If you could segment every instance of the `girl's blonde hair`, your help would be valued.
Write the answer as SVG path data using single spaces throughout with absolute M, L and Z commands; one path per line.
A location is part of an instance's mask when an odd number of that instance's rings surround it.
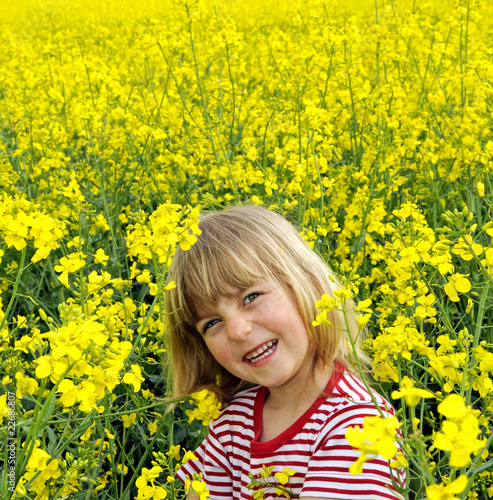
M 177 250 L 170 269 L 170 279 L 175 281 L 176 287 L 165 294 L 170 352 L 170 366 L 176 396 L 182 396 L 206 388 L 215 392 L 222 401 L 226 401 L 247 384 L 225 370 L 211 355 L 201 335 L 195 328 L 197 321 L 196 304 L 216 304 L 227 288 L 233 287 L 245 290 L 258 281 L 269 279 L 286 284 L 292 289 L 309 336 L 316 348 L 316 355 L 325 365 L 333 365 L 337 360 L 348 372 L 355 373 L 348 345 L 349 332 L 357 346 L 357 355 L 364 366 L 369 360 L 360 349 L 362 336 L 358 329 L 355 313 L 350 305 L 345 318 L 341 311 L 333 311 L 327 316 L 332 326 L 319 325 L 315 327 L 311 324 L 317 314 L 316 303 L 324 293 L 333 296 L 333 289 L 340 286 L 332 272 L 319 256 L 312 250 L 295 229 L 284 217 L 262 206 L 233 206 L 222 211 L 203 214 L 200 218 L 199 228 L 202 232 L 197 241 L 188 251 Z M 347 318 L 350 332 L 345 324 Z

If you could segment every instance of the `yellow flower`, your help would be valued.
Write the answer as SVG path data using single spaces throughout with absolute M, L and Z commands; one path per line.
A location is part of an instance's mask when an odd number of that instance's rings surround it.
M 0 423 L 2 423 L 3 419 L 7 417 L 9 414 L 9 407 L 7 404 L 7 394 L 4 394 L 0 396 Z
M 128 428 L 135 424 L 137 416 L 137 413 L 134 412 L 128 415 L 122 415 L 122 419 L 124 427 L 124 428 Z
M 323 294 L 320 300 L 316 302 L 316 307 L 320 312 L 312 323 L 313 326 L 324 325 L 329 326 L 331 325 L 330 320 L 328 316 L 332 310 L 339 310 L 341 307 L 341 299 L 332 297 L 327 295 L 328 294 Z
M 190 460 L 198 460 L 198 459 L 194 454 L 193 452 L 189 450 L 190 451 L 186 451 L 182 459 L 182 464 L 184 464 L 188 462 Z
M 117 464 L 117 471 L 122 474 L 126 474 L 128 471 L 128 466 L 127 466 L 124 464 Z
M 86 255 L 80 252 L 77 252 L 61 257 L 59 265 L 54 266 L 54 270 L 59 273 L 64 273 L 62 274 L 70 273 L 74 273 L 85 265 L 84 259 Z
M 169 451 L 165 454 L 172 458 L 176 460 L 180 460 L 180 445 L 171 445 Z
M 247 158 L 253 162 L 258 158 L 256 157 L 258 157 L 256 148 L 253 146 L 248 150 L 247 154 Z
M 459 301 L 458 293 L 466 293 L 470 291 L 472 287 L 471 283 L 467 278 L 468 275 L 464 275 L 459 273 L 456 273 L 449 277 L 448 283 L 444 285 L 444 290 L 450 299 L 455 302 Z
M 483 448 L 484 444 L 478 437 L 481 433 L 477 416 L 477 411 L 466 405 L 462 397 L 456 394 L 451 394 L 438 405 L 438 412 L 447 418 L 442 424 L 440 432 L 435 434 L 433 442 L 434 446 L 439 449 L 450 452 L 450 466 L 459 468 L 468 465 L 471 461 L 470 455 L 477 452 Z
M 361 472 L 364 462 L 373 458 L 379 455 L 386 459 L 390 459 L 394 458 L 398 450 L 396 444 L 397 430 L 402 424 L 398 422 L 395 416 L 384 418 L 377 416 L 372 417 L 368 416 L 363 418 L 363 429 L 358 426 L 348 427 L 345 437 L 352 446 L 363 453 L 351 467 L 350 470 L 353 475 Z
M 398 296 L 398 300 L 400 304 L 405 304 L 411 306 L 414 304 L 417 293 L 411 286 L 407 286 L 404 290 L 401 291 Z
M 154 422 L 149 422 L 147 426 L 151 436 L 155 434 L 157 430 L 158 424 L 157 425 L 157 420 L 154 420 Z
M 412 407 L 416 406 L 419 402 L 421 398 L 426 398 L 435 397 L 434 394 L 427 390 L 416 388 L 414 386 L 415 382 L 408 377 L 404 376 L 400 383 L 401 391 L 393 391 L 391 395 L 393 399 L 404 397 L 407 405 Z
M 88 441 L 92 434 L 94 429 L 95 423 L 94 421 L 89 428 L 86 431 L 80 438 L 81 441 L 84 442 Z
M 436 316 L 437 312 L 435 308 L 431 307 L 435 302 L 436 298 L 432 293 L 428 295 L 424 295 L 417 298 L 417 301 L 420 305 L 416 307 L 415 313 L 417 318 L 423 320 L 427 317 L 432 317 Z
M 274 466 L 266 467 L 268 466 L 262 465 L 262 469 L 259 474 L 260 474 L 260 477 L 265 478 L 270 477 L 271 475 L 272 469 L 273 471 Z
M 280 472 L 275 473 L 275 477 L 278 481 L 280 485 L 286 485 L 289 481 L 291 476 L 297 473 L 289 468 L 285 468 Z M 289 492 L 284 489 L 289 489 L 289 485 L 287 488 L 281 488 L 276 487 L 273 492 L 278 495 L 282 495 L 288 498 L 292 497 Z
M 137 281 L 149 284 L 151 282 L 152 278 L 151 274 L 150 274 L 149 270 L 145 269 L 141 274 L 136 277 Z
M 154 482 L 159 476 L 163 470 L 160 466 L 153 466 L 150 470 L 144 467 L 141 472 L 141 475 L 137 479 L 135 483 L 137 488 L 141 489 L 145 487 L 149 481 L 153 487 L 154 486 Z
M 284 468 L 282 471 L 275 474 L 275 478 L 279 481 L 279 483 L 283 485 L 287 483 L 289 481 L 290 477 L 297 473 L 295 472 L 297 471 L 292 470 L 289 468 Z
M 107 437 L 111 440 L 115 439 L 114 433 L 113 435 L 109 430 L 105 428 L 104 431 Z
M 408 468 L 409 464 L 405 456 L 402 452 L 398 452 L 394 460 L 390 464 L 392 468 Z
M 471 236 L 467 234 L 467 236 L 459 238 L 458 242 L 452 249 L 453 253 L 460 256 L 463 260 L 468 261 L 473 259 L 474 255 L 478 256 L 483 253 L 483 247 L 479 244 L 474 242 Z
M 58 273 L 60 273 L 59 280 L 65 287 L 69 288 L 68 279 L 68 274 L 74 273 L 80 269 L 85 265 L 85 260 L 86 255 L 81 252 L 77 252 L 61 257 L 59 265 L 54 266 L 54 270 Z
M 220 415 L 220 410 L 221 404 L 214 393 L 205 389 L 201 391 L 197 392 L 191 394 L 193 400 L 190 402 L 194 402 L 196 406 L 193 410 L 186 410 L 186 413 L 189 418 L 189 424 L 195 419 L 202 421 L 203 425 L 207 426 Z
M 35 472 L 36 471 L 41 471 L 45 470 L 47 466 L 47 461 L 52 457 L 46 451 L 39 447 L 41 442 L 36 441 L 34 448 L 29 458 L 27 465 L 27 470 Z
M 427 486 L 426 489 L 427 500 L 454 500 L 459 498 L 454 495 L 463 492 L 466 486 L 468 481 L 466 475 L 462 475 L 449 484 L 436 484 Z
M 133 385 L 134 389 L 134 392 L 138 392 L 141 387 L 141 383 L 145 380 L 141 374 L 141 366 L 133 364 L 131 366 L 131 371 L 126 373 L 123 378 L 122 381 L 125 383 Z
M 461 420 L 471 413 L 471 408 L 466 405 L 462 397 L 457 394 L 451 394 L 444 400 L 438 405 L 438 412 L 448 418 L 456 420 Z
M 191 484 L 193 490 L 196 495 L 199 496 L 200 500 L 205 500 L 209 495 L 209 491 L 206 486 L 206 483 L 202 480 L 193 480 Z
M 94 263 L 97 264 L 101 264 L 106 267 L 109 256 L 105 254 L 103 249 L 99 248 L 94 255 Z
M 96 221 L 95 219 L 94 224 L 92 227 L 97 228 L 103 229 L 105 231 L 109 230 L 110 228 L 105 218 L 102 214 L 98 214 L 96 217 Z
M 147 484 L 138 489 L 138 495 L 134 498 L 137 500 L 164 500 L 167 496 L 167 492 L 163 487 L 156 485 L 149 485 Z M 137 483 L 138 479 L 136 482 Z

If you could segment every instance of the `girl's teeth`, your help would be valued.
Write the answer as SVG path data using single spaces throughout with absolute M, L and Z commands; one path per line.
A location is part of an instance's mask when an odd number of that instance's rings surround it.
M 272 341 L 270 341 L 268 342 L 249 355 L 248 358 L 252 358 L 257 356 L 263 352 L 264 350 L 272 345 Z
M 269 355 L 274 351 L 277 341 L 269 341 L 251 354 L 245 357 L 250 363 L 254 363 L 265 357 Z

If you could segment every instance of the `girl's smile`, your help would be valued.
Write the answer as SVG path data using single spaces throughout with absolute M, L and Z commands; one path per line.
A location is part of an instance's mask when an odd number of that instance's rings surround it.
M 212 355 L 225 369 L 240 379 L 271 388 L 303 386 L 312 375 L 315 350 L 308 337 L 307 331 L 292 291 L 286 286 L 269 279 L 253 285 L 246 290 L 231 288 L 221 297 L 215 306 L 198 306 L 197 311 L 199 318 L 196 325 Z
M 263 359 L 273 354 L 276 349 L 277 345 L 277 340 L 275 339 L 272 341 L 270 341 L 262 345 L 255 349 L 251 352 L 245 355 L 246 361 L 251 364 L 257 364 Z

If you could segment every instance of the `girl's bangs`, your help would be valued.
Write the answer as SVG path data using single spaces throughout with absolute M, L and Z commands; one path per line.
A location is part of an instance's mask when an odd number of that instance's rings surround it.
M 261 258 L 244 245 L 232 245 L 228 250 L 224 247 L 216 251 L 202 251 L 197 247 L 191 249 L 187 259 L 185 272 L 180 274 L 184 277 L 183 288 L 184 300 L 190 308 L 194 321 L 197 317 L 196 305 L 201 304 L 216 305 L 222 296 L 228 296 L 233 288 L 236 289 L 245 290 L 258 281 L 271 277 L 271 272 Z

